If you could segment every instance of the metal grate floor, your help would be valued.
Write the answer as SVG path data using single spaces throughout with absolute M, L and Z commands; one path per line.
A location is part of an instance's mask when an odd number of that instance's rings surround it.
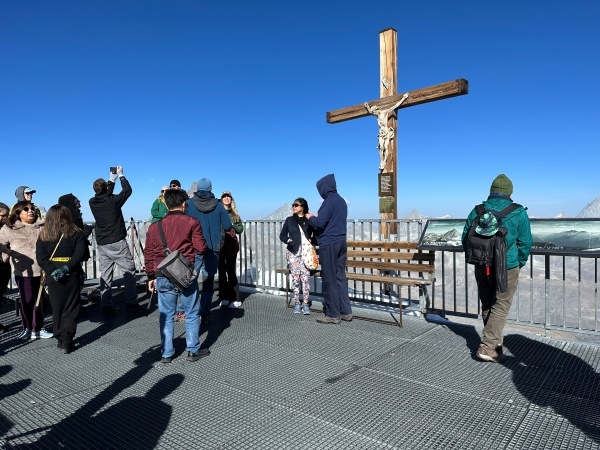
M 147 317 L 119 310 L 114 318 L 104 321 L 98 304 L 87 305 L 79 323 L 76 351 L 67 356 L 56 351 L 55 340 L 16 341 L 20 323 L 10 302 L 2 305 L 0 321 L 11 329 L 0 336 L 0 449 L 146 449 L 151 448 L 238 449 L 600 449 L 600 347 L 509 332 L 505 339 L 505 364 L 482 363 L 473 357 L 481 331 L 469 325 L 428 323 L 423 319 L 405 316 L 403 328 L 364 320 L 334 325 L 316 324 L 317 310 L 309 316 L 293 314 L 280 297 L 255 293 L 246 295 L 243 310 L 219 309 L 215 300 L 211 324 L 200 331 L 212 354 L 192 364 L 185 360 L 185 324 L 175 323 L 176 358 L 171 365 L 160 365 L 160 340 L 156 302 Z

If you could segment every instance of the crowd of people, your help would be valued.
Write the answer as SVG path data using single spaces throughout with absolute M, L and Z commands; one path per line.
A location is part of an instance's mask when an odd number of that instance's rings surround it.
M 158 297 L 159 323 L 162 347 L 161 362 L 170 364 L 175 354 L 173 343 L 174 325 L 177 315 L 185 316 L 187 360 L 194 361 L 210 354 L 209 348 L 202 348 L 199 338 L 201 325 L 209 323 L 214 290 L 214 277 L 219 272 L 219 307 L 242 308 L 235 263 L 239 250 L 238 236 L 245 230 L 231 191 L 223 191 L 219 199 L 213 194 L 211 180 L 201 177 L 194 193 L 189 197 L 177 179 L 163 188 L 151 208 L 151 224 L 147 231 L 144 258 L 149 291 Z M 5 294 L 12 273 L 19 292 L 22 329 L 16 338 L 22 340 L 56 338 L 58 349 L 67 354 L 73 351 L 85 272 L 82 266 L 90 257 L 88 240 L 94 226 L 83 224 L 80 200 L 72 193 L 65 194 L 45 213 L 32 202 L 36 190 L 21 185 L 15 192 L 17 201 L 11 208 L 0 202 L 0 292 Z M 307 200 L 299 196 L 292 203 L 292 214 L 284 222 L 279 238 L 285 245 L 295 303 L 293 313 L 310 315 L 309 297 L 311 268 L 305 257 L 305 248 L 318 245 L 324 313 L 317 318 L 317 323 L 334 324 L 353 319 L 345 271 L 347 256 L 346 228 L 347 204 L 338 193 L 334 174 L 327 174 L 315 184 L 323 201 L 317 214 L 310 213 Z M 126 311 L 139 311 L 134 261 L 126 240 L 127 234 L 122 208 L 133 192 L 121 166 L 112 167 L 108 180 L 99 178 L 93 182 L 94 196 L 88 201 L 94 218 L 100 277 L 100 293 L 102 312 L 107 318 L 116 314 L 112 286 L 115 266 L 119 267 L 124 280 L 123 296 Z M 484 324 L 483 337 L 475 356 L 484 361 L 499 362 L 503 360 L 502 333 L 518 281 L 519 271 L 526 263 L 533 243 L 526 209 L 516 204 L 501 223 L 506 237 L 506 253 L 502 262 L 506 269 L 506 286 L 500 285 L 494 272 L 483 266 L 475 268 Z M 492 183 L 489 196 L 482 206 L 487 212 L 477 224 L 477 232 L 484 235 L 485 219 L 496 225 L 487 229 L 495 232 L 501 221 L 497 213 L 512 204 L 513 184 L 507 176 L 501 173 Z M 159 266 L 170 252 L 179 252 L 193 270 L 193 281 L 182 288 Z M 463 231 L 463 243 L 467 249 L 469 230 L 479 214 L 475 208 L 469 215 Z M 51 308 L 52 314 L 52 333 L 44 328 L 45 314 Z M 118 194 L 113 193 L 117 179 L 122 187 Z
M 100 302 L 102 314 L 107 318 L 116 314 L 112 285 L 115 267 L 119 268 L 123 277 L 124 287 L 122 297 L 127 311 L 139 312 L 134 260 L 126 240 L 127 234 L 122 208 L 133 192 L 121 166 L 111 167 L 108 179 L 98 178 L 92 184 L 94 195 L 89 200 L 95 226 L 83 224 L 80 200 L 71 193 L 60 196 L 57 203 L 45 211 L 34 204 L 32 198 L 36 191 L 26 186 L 19 186 L 15 192 L 16 202 L 11 208 L 0 202 L 0 288 L 4 296 L 13 275 L 20 299 L 21 330 L 16 339 L 22 340 L 55 338 L 59 349 L 67 355 L 75 349 L 74 341 L 81 304 L 80 294 L 85 280 L 83 265 L 90 257 L 89 238 L 94 228 L 100 275 Z M 185 320 L 188 360 L 194 361 L 209 354 L 210 350 L 199 348 L 199 323 L 209 324 L 215 274 L 219 271 L 219 292 L 220 306 L 234 309 L 242 307 L 235 267 L 239 246 L 238 235 L 245 230 L 231 192 L 225 190 L 219 199 L 215 198 L 210 180 L 203 177 L 198 184 L 198 191 L 188 196 L 177 179 L 163 188 L 151 207 L 151 222 L 144 251 L 148 288 L 158 299 L 162 348 L 162 362 L 171 362 L 173 355 L 173 324 L 176 312 Z M 163 227 L 169 249 L 178 250 L 188 258 L 197 277 L 187 290 L 178 289 L 156 267 L 166 256 L 157 233 L 159 223 Z M 52 331 L 47 330 L 44 326 L 47 311 L 52 312 Z M 114 192 L 117 179 L 121 187 L 119 194 Z

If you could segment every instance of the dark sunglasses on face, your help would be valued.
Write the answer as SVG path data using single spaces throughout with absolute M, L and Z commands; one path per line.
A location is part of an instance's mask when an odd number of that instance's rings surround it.
M 27 206 L 23 208 L 24 213 L 25 212 L 29 212 L 30 211 L 34 212 L 34 208 L 32 207 L 27 207 Z
M 301 205 L 299 204 L 294 203 L 292 206 L 295 207 L 301 207 Z
M 176 188 L 179 186 L 175 185 L 170 185 L 171 188 Z
M 223 199 L 224 198 L 231 198 L 231 196 L 226 194 L 225 196 L 224 194 L 221 198 Z

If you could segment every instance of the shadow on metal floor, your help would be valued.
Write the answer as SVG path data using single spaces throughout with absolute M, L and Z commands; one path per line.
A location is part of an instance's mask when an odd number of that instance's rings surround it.
M 436 324 L 405 316 L 403 328 L 360 319 L 331 326 L 316 323 L 317 311 L 308 316 L 291 313 L 280 296 L 246 293 L 242 310 L 220 309 L 214 301 L 211 325 L 201 330 L 203 343 L 211 348 L 211 355 L 196 362 L 185 361 L 185 323 L 175 323 L 176 359 L 170 364 L 160 364 L 159 314 L 154 303 L 147 316 L 119 309 L 115 317 L 105 320 L 97 302 L 84 306 L 76 337 L 77 350 L 66 356 L 57 351 L 54 339 L 18 341 L 20 318 L 15 316 L 13 304 L 3 303 L 0 321 L 11 328 L 0 337 L 0 448 L 147 449 L 151 448 L 244 449 L 525 449 L 600 449 L 600 347 L 511 333 L 505 337 L 507 360 L 504 364 L 482 363 L 472 356 L 480 340 L 477 328 L 462 324 Z M 146 306 L 149 296 L 141 294 L 142 305 Z

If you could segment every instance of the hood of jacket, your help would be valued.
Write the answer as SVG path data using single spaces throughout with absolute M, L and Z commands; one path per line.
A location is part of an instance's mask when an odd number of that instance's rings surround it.
M 337 193 L 337 188 L 335 179 L 334 174 L 329 174 L 317 181 L 316 186 L 319 193 L 322 198 L 325 199 L 329 193 Z
M 24 195 L 24 191 L 27 186 L 20 186 L 16 189 L 15 194 L 16 197 L 18 202 L 23 201 L 25 201 Z
M 193 199 L 193 203 L 199 211 L 204 213 L 208 213 L 214 210 L 217 206 L 219 202 L 211 191 L 195 191 Z
M 58 203 L 68 208 L 71 213 L 72 219 L 75 224 L 81 229 L 83 228 L 83 224 L 81 211 L 75 204 L 76 197 L 70 193 L 62 196 L 58 198 Z

